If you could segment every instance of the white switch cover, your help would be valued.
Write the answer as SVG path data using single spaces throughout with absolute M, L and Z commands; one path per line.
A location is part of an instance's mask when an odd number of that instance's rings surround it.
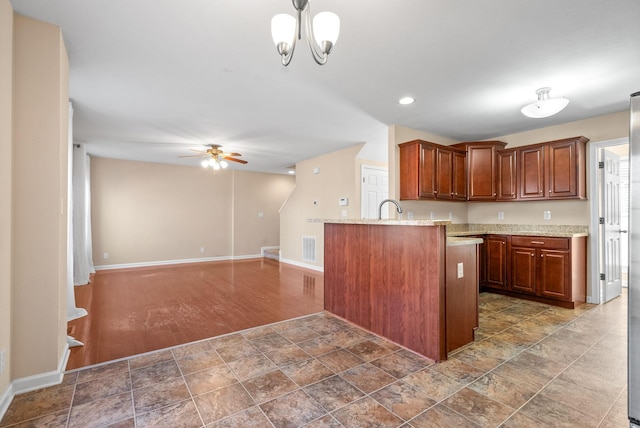
M 205 247 L 201 247 L 200 249 L 200 253 L 204 253 L 205 251 Z
M 4 372 L 5 368 L 5 351 L 3 348 L 0 352 L 0 374 Z
M 346 218 L 348 214 L 347 211 L 348 210 L 342 210 L 341 212 L 341 216 L 344 218 Z
M 264 217 L 264 213 L 262 212 L 258 212 L 258 216 L 259 218 L 263 218 Z
M 105 252 L 103 255 L 103 259 L 108 259 L 109 257 L 109 253 Z
M 457 278 L 463 278 L 464 276 L 464 271 L 463 264 L 462 262 L 457 264 Z
M 550 220 L 551 218 L 551 212 L 549 211 L 544 211 L 543 216 L 545 221 L 546 220 Z

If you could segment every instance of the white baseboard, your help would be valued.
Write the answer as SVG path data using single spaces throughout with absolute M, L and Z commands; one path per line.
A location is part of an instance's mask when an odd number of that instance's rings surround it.
M 280 263 L 285 263 L 304 268 L 317 271 L 320 272 L 324 272 L 324 271 L 323 267 L 308 264 L 291 260 L 287 259 L 280 258 Z
M 0 420 L 2 420 L 12 401 L 15 395 L 13 391 L 13 385 L 11 382 L 6 389 L 0 397 Z
M 141 267 L 146 267 L 167 265 L 191 263 L 198 263 L 214 261 L 241 260 L 245 259 L 258 258 L 262 257 L 261 253 L 254 255 L 232 256 L 209 257 L 207 258 L 183 259 L 169 260 L 134 263 L 132 263 L 94 266 L 96 271 L 100 270 L 121 269 Z
M 16 379 L 11 382 L 0 398 L 0 420 L 3 418 L 11 402 L 16 395 L 60 384 L 64 377 L 65 368 L 67 364 L 70 353 L 69 345 L 65 343 L 65 350 L 56 370 Z

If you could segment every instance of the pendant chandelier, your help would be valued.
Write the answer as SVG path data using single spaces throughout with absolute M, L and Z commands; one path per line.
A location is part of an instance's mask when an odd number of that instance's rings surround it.
M 305 35 L 314 60 L 319 65 L 325 65 L 328 56 L 337 40 L 340 28 L 340 19 L 335 13 L 329 12 L 318 13 L 311 23 L 309 0 L 291 0 L 296 11 L 296 17 L 286 14 L 278 14 L 273 17 L 271 23 L 272 38 L 281 57 L 282 65 L 288 66 L 291 61 L 296 45 L 296 41 L 301 39 L 303 25 L 305 31 Z

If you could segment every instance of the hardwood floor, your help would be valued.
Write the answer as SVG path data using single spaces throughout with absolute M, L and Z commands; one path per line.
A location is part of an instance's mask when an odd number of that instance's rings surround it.
M 85 345 L 72 348 L 66 370 L 79 368 L 191 342 L 322 311 L 323 307 L 324 278 L 322 273 L 285 264 L 269 259 L 252 259 L 248 260 L 200 263 L 118 270 L 97 271 L 90 285 L 75 287 L 76 306 L 87 309 L 89 316 L 68 323 L 74 337 Z

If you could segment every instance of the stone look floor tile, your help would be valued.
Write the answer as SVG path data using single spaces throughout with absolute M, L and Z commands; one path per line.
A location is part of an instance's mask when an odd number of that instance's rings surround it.
M 364 361 L 360 358 L 347 350 L 339 349 L 317 357 L 322 363 L 333 371 L 339 373 L 364 363 Z
M 140 428 L 164 426 L 177 428 L 182 427 L 186 428 L 193 427 L 198 427 L 202 425 L 202 421 L 192 400 L 190 399 L 154 410 L 150 412 L 136 415 L 136 427 Z
M 130 392 L 116 395 L 92 401 L 76 406 L 72 407 L 68 425 L 69 428 L 87 428 L 107 426 L 107 425 L 132 418 L 134 414 L 133 404 Z
M 239 384 L 235 384 L 195 397 L 194 401 L 205 424 L 209 424 L 240 412 L 256 404 L 243 387 Z
M 187 375 L 184 377 L 188 387 L 192 395 L 195 396 L 210 392 L 220 388 L 228 386 L 238 382 L 237 379 L 228 367 L 221 365 L 206 370 Z
M 396 427 L 401 424 L 402 420 L 390 412 L 381 405 L 371 398 L 366 397 L 340 409 L 334 413 L 334 417 L 346 428 L 365 427 L 389 428 Z
M 146 387 L 133 390 L 134 406 L 136 413 L 144 413 L 182 401 L 191 398 L 189 391 L 182 377 L 178 377 L 161 383 L 150 385 Z
M 448 407 L 457 412 L 481 426 L 497 426 L 509 418 L 515 410 L 510 407 L 500 403 L 466 387 L 452 396 L 445 400 L 444 404 Z
M 0 427 L 91 427 L 130 428 L 150 426 L 220 427 L 306 427 L 395 426 L 403 428 L 500 426 L 504 427 L 583 426 L 626 427 L 627 402 L 626 397 L 626 296 L 601 306 L 585 306 L 572 310 L 481 292 L 481 331 L 475 333 L 475 342 L 450 354 L 448 361 L 438 364 L 325 312 L 129 358 L 124 360 L 66 373 L 60 385 L 16 396 L 5 413 Z
M 279 369 L 243 382 L 242 383 L 254 400 L 258 404 L 275 398 L 297 389 L 297 385 L 292 381 Z
M 255 406 L 213 423 L 206 428 L 236 428 L 241 427 L 264 428 L 273 428 L 273 426 L 259 407 Z
M 421 413 L 426 409 L 436 404 L 436 402 L 430 398 L 423 392 L 416 389 L 401 381 L 399 381 L 371 394 L 371 397 L 381 404 L 390 411 L 406 420 L 410 419 Z
M 133 388 L 140 388 L 160 383 L 172 378 L 180 377 L 181 373 L 174 359 L 153 365 L 134 370 L 131 371 L 131 379 Z
M 201 353 L 193 354 L 187 356 L 176 360 L 177 363 L 183 375 L 207 369 L 216 366 L 224 364 L 224 362 L 217 353 L 215 350 L 210 350 Z
M 479 426 L 467 418 L 443 405 L 437 404 L 410 421 L 410 426 L 416 428 L 450 428 L 454 427 L 459 428 L 474 428 Z
M 297 363 L 286 366 L 281 369 L 284 373 L 298 385 L 302 387 L 319 381 L 325 379 L 334 375 L 334 372 L 316 359 L 312 359 Z
M 411 373 L 415 372 L 432 365 L 433 362 L 424 357 L 422 357 L 405 350 L 401 350 L 390 354 L 386 355 L 376 360 L 371 361 L 372 364 L 393 376 L 399 379 L 404 377 Z
M 364 394 L 359 390 L 338 376 L 334 376 L 306 387 L 303 390 L 314 399 L 323 406 L 326 410 L 331 411 L 335 410 L 362 397 Z
M 128 372 L 123 372 L 110 376 L 97 378 L 97 379 L 77 384 L 73 400 L 73 405 L 78 405 L 104 397 L 130 391 L 132 387 L 130 376 Z
M 290 428 L 299 427 L 305 424 L 321 417 L 326 414 L 326 410 L 317 402 L 301 390 L 298 390 L 291 393 L 265 403 L 260 406 L 269 419 L 275 427 Z
M 379 369 L 375 366 L 367 363 L 348 370 L 340 374 L 341 377 L 365 393 L 370 393 L 386 386 L 392 383 L 396 380 L 394 377 Z

